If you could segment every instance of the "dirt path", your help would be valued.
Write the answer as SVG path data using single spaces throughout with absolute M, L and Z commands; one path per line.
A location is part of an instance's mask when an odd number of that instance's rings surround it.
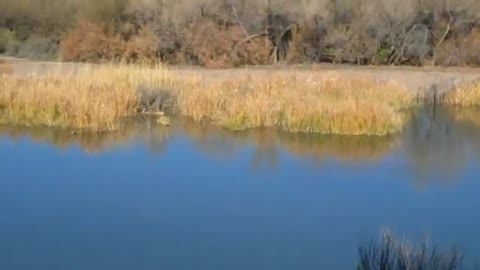
M 314 76 L 316 78 L 334 73 L 342 77 L 358 77 L 370 79 L 377 81 L 392 81 L 405 86 L 413 91 L 418 92 L 430 90 L 434 88 L 441 92 L 449 90 L 460 84 L 480 80 L 480 68 L 464 68 L 424 67 L 420 68 L 410 67 L 380 67 L 341 65 L 322 64 L 320 65 L 303 65 L 254 67 L 230 69 L 211 69 L 192 67 L 174 67 L 173 70 L 180 78 L 185 77 L 199 76 L 204 79 L 209 80 L 219 80 L 236 79 L 244 77 L 249 77 L 255 79 L 266 79 L 275 74 L 290 74 L 294 73 L 302 77 Z M 30 73 L 43 74 L 51 72 L 73 72 L 83 65 L 76 63 L 41 62 L 5 57 L 0 57 L 0 74 L 5 73 L 23 76 Z

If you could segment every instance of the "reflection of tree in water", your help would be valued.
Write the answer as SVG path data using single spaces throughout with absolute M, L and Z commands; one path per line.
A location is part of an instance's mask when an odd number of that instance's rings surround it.
M 404 148 L 408 156 L 408 161 L 414 169 L 414 171 L 418 179 L 424 179 L 430 176 L 443 176 L 454 173 L 461 170 L 462 165 L 466 164 L 468 151 L 475 148 L 479 149 L 478 135 L 480 135 L 480 127 L 471 121 L 476 115 L 480 115 L 480 110 L 467 109 L 457 110 L 445 108 L 429 106 L 419 109 L 406 129 L 404 135 Z

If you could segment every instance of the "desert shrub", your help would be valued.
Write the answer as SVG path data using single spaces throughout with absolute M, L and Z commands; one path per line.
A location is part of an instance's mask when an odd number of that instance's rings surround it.
M 150 27 L 146 26 L 137 27 L 131 24 L 122 24 L 116 27 L 114 26 L 96 23 L 85 20 L 80 20 L 75 29 L 66 34 L 62 40 L 60 46 L 60 54 L 61 58 L 67 61 L 97 62 L 108 61 L 121 61 L 129 63 L 133 62 L 152 63 L 157 62 L 160 56 L 160 40 Z
M 55 48 L 54 44 L 61 43 L 60 54 L 66 59 L 81 61 L 95 61 L 103 59 L 126 59 L 130 61 L 144 61 L 155 58 L 174 64 L 195 64 L 211 67 L 228 67 L 246 65 L 268 64 L 276 60 L 292 63 L 341 62 L 356 64 L 397 65 L 424 65 L 432 62 L 441 65 L 479 65 L 476 31 L 480 31 L 480 2 L 469 0 L 373 0 L 369 1 L 341 0 L 296 1 L 290 0 L 237 0 L 233 1 L 215 0 L 188 1 L 168 0 L 71 0 L 67 1 L 47 0 L 0 0 L 0 28 L 15 33 L 13 40 L 9 39 L 8 51 L 13 54 L 35 51 L 37 55 Z M 5 34 L 0 32 L 0 51 L 6 53 Z M 23 42 L 31 44 L 21 50 Z M 257 35 L 252 40 L 246 38 L 252 35 Z
M 65 35 L 60 44 L 60 56 L 63 60 L 70 61 L 72 60 L 77 61 L 90 61 L 94 62 L 104 60 L 118 59 L 122 54 L 122 42 L 120 38 L 111 33 L 108 33 L 105 26 L 82 19 L 77 23 L 76 27 Z
M 247 41 L 242 40 L 236 44 L 235 50 L 234 61 L 235 59 L 234 65 L 238 66 L 241 65 L 263 65 L 271 63 L 271 58 L 272 44 L 269 40 L 262 36 L 258 36 L 255 38 L 250 39 Z
M 326 54 L 325 51 L 324 41 L 326 33 L 325 27 L 322 21 L 317 20 L 315 17 L 313 20 L 305 21 L 292 29 L 292 41 L 289 47 L 287 58 L 288 63 L 316 62 L 319 62 L 323 60 Z
M 159 56 L 159 44 L 160 40 L 150 28 L 146 27 L 139 30 L 138 34 L 131 36 L 127 40 L 123 42 L 124 50 L 122 56 L 122 60 L 125 60 L 127 62 L 133 62 L 152 63 L 156 62 Z
M 245 64 L 263 64 L 267 63 L 270 49 L 270 45 L 263 39 L 259 38 L 246 41 L 247 37 L 239 25 L 223 24 L 216 22 L 213 19 L 203 18 L 189 24 L 186 29 L 184 36 L 184 44 L 182 48 L 182 57 L 184 61 L 208 67 L 215 68 L 230 67 Z
M 445 41 L 435 49 L 436 59 L 437 64 L 448 66 L 476 66 L 480 65 L 480 28 L 478 29 L 474 29 L 469 33 L 463 36 L 459 36 Z

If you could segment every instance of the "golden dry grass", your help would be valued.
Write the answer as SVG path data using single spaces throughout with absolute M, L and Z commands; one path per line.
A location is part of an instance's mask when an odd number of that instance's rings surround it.
M 8 74 L 12 72 L 12 70 L 11 65 L 10 65 L 6 63 L 1 63 L 0 61 L 0 74 Z
M 449 105 L 456 106 L 461 106 L 465 107 L 472 106 L 480 106 L 480 81 L 476 81 L 476 82 L 464 84 L 458 87 L 452 91 L 447 92 L 442 98 L 442 103 Z
M 412 98 L 406 90 L 396 85 L 373 83 L 362 79 L 348 80 L 329 75 L 326 79 L 299 78 L 294 73 L 288 76 L 273 76 L 267 80 L 253 80 L 245 79 L 216 82 L 192 80 L 178 80 L 174 83 L 180 91 L 178 97 L 178 108 L 183 115 L 191 116 L 196 120 L 209 120 L 231 129 L 241 129 L 265 126 L 279 126 L 289 131 L 299 131 L 355 135 L 359 134 L 382 135 L 398 131 L 405 123 L 400 110 L 408 105 Z M 0 102 L 3 113 L 2 122 L 24 124 L 28 125 L 35 124 L 83 129 L 87 128 L 97 131 L 117 129 L 119 118 L 133 114 L 137 103 L 136 89 L 140 84 L 153 88 L 161 87 L 171 78 L 161 69 L 140 68 L 131 66 L 105 66 L 97 67 L 89 66 L 73 74 L 51 74 L 47 76 L 30 76 L 26 78 L 19 78 L 12 76 L 2 76 L 2 91 L 0 97 Z
M 261 127 L 278 127 L 291 132 L 306 132 L 349 135 L 384 135 L 400 131 L 406 120 L 406 110 L 412 105 L 414 98 L 413 94 L 403 87 L 392 83 L 376 82 L 360 78 L 342 78 L 335 74 L 327 74 L 317 71 L 299 74 L 293 71 L 281 72 L 272 71 L 271 75 L 266 78 L 233 77 L 221 80 L 209 80 L 208 78 L 180 77 L 162 66 L 152 67 L 129 65 L 84 65 L 76 73 L 52 72 L 46 75 L 30 75 L 24 78 L 12 75 L 0 75 L 0 122 L 11 124 L 54 126 L 63 128 L 96 131 L 105 131 L 118 129 L 121 125 L 121 119 L 136 113 L 139 102 L 138 88 L 158 89 L 168 85 L 170 90 L 175 92 L 177 111 L 182 115 L 191 117 L 196 121 L 206 121 L 233 130 Z
M 179 109 L 183 115 L 191 116 L 197 121 L 207 121 L 219 124 L 231 130 L 242 130 L 247 128 L 264 127 L 279 127 L 292 132 L 307 132 L 352 135 L 382 135 L 398 132 L 404 126 L 406 113 L 401 110 L 411 106 L 414 98 L 411 92 L 396 84 L 375 82 L 364 79 L 341 78 L 335 75 L 320 76 L 320 74 L 299 75 L 294 72 L 287 73 L 280 72 L 265 79 L 234 79 L 218 82 L 193 81 L 184 84 L 178 98 Z
M 100 66 L 87 65 L 80 68 L 77 72 L 65 73 L 60 70 L 46 75 L 38 75 L 32 74 L 25 77 L 20 77 L 12 75 L 0 75 L 0 123 L 9 124 L 17 124 L 29 126 L 53 126 L 62 128 L 95 131 L 106 131 L 118 129 L 121 123 L 120 118 L 135 114 L 138 101 L 138 95 L 137 88 L 141 85 L 152 87 L 165 84 L 167 78 L 163 69 L 154 69 L 129 66 L 114 66 L 110 65 Z

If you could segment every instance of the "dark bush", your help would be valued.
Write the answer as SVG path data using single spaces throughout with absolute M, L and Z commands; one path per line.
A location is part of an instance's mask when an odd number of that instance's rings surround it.
M 18 44 L 16 55 L 22 58 L 26 58 L 42 60 L 50 60 L 55 58 L 58 50 L 58 45 L 52 40 L 45 37 L 33 35 L 23 42 Z
M 0 28 L 0 54 L 11 54 L 16 50 L 14 50 L 16 46 L 16 41 L 15 32 L 10 30 L 6 28 Z
M 379 241 L 373 241 L 368 245 L 359 247 L 359 257 L 358 270 L 457 270 L 461 269 L 463 263 L 463 259 L 460 253 L 455 249 L 446 251 L 442 251 L 435 247 L 430 247 L 426 241 L 417 246 L 413 246 L 404 241 L 397 240 L 391 233 L 385 233 Z

